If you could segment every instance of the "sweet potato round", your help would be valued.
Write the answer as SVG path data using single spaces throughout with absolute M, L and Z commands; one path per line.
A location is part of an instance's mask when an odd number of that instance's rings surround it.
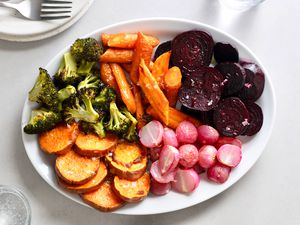
M 147 171 L 144 175 L 135 181 L 132 181 L 120 178 L 117 176 L 114 177 L 113 187 L 116 194 L 125 201 L 128 202 L 137 202 L 141 201 L 148 195 L 150 188 L 150 177 Z
M 99 157 L 103 156 L 112 148 L 117 144 L 117 137 L 113 135 L 108 135 L 104 138 L 101 138 L 95 134 L 89 133 L 91 134 L 88 134 L 80 133 L 76 139 L 75 143 L 75 147 L 74 150 L 79 154 L 84 156 L 95 157 Z
M 77 123 L 73 123 L 72 125 L 69 125 L 62 123 L 49 131 L 44 132 L 39 135 L 39 144 L 41 149 L 46 152 L 50 154 L 64 154 L 71 148 L 74 143 L 79 132 L 78 125 Z
M 69 184 L 73 185 L 77 185 L 84 184 L 95 176 L 98 169 L 100 165 L 100 160 L 97 158 L 90 158 L 84 157 L 78 154 L 73 151 L 70 151 L 65 154 L 57 157 L 56 160 L 55 165 L 55 169 L 58 176 L 64 181 Z
M 131 180 L 136 180 L 142 176 L 145 173 L 147 165 L 147 160 L 146 151 L 139 145 L 134 143 L 124 142 L 120 142 L 115 148 L 114 152 L 106 155 L 106 159 L 109 164 L 110 172 L 124 179 Z
M 57 178 L 59 185 L 68 190 L 73 192 L 80 193 L 84 193 L 95 190 L 99 188 L 103 180 L 104 180 L 108 173 L 107 169 L 104 163 L 102 162 L 100 162 L 99 169 L 98 169 L 96 174 L 92 179 L 85 183 L 81 185 L 71 185 L 63 181 L 61 178 L 57 177 Z
M 112 211 L 118 208 L 119 208 L 125 204 L 125 201 L 123 200 L 118 196 L 117 196 L 113 190 L 113 186 L 111 182 L 109 181 L 104 181 L 97 190 L 90 192 L 82 194 L 81 195 L 82 199 L 88 204 L 95 208 L 105 212 Z

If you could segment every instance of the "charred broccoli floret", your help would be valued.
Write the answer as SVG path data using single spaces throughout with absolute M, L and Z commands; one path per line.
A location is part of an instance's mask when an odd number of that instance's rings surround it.
M 98 96 L 96 96 L 93 102 L 93 104 L 99 108 L 103 109 L 103 110 L 107 111 L 109 110 L 110 102 L 115 101 L 116 97 L 116 94 L 113 88 L 106 86 L 100 92 Z
M 85 76 L 91 73 L 92 73 L 92 69 L 95 64 L 95 62 L 90 62 L 83 59 L 83 61 L 82 59 L 79 65 L 79 69 L 78 67 L 77 72 L 80 76 Z
M 64 86 L 69 84 L 73 85 L 82 79 L 82 78 L 77 72 L 77 64 L 75 60 L 75 59 L 70 52 L 66 52 L 64 55 L 58 70 L 56 74 L 54 75 L 54 79 L 57 84 L 61 86 Z
M 102 44 L 95 39 L 90 37 L 88 38 L 78 39 L 74 42 L 70 48 L 71 53 L 75 58 L 77 62 L 81 62 L 83 60 L 90 62 L 97 62 L 99 58 L 99 56 L 104 52 Z
M 25 133 L 30 134 L 37 134 L 51 129 L 58 123 L 62 120 L 60 113 L 54 112 L 44 108 L 40 108 L 38 109 L 32 110 L 30 119 L 28 123 L 23 129 Z
M 39 74 L 37 79 L 32 89 L 30 90 L 29 95 L 29 100 L 35 102 L 45 105 L 48 108 L 54 111 L 57 111 L 58 101 L 59 103 L 58 97 L 58 93 L 56 88 L 50 76 L 46 70 L 42 68 L 39 68 Z
M 109 106 L 110 118 L 105 127 L 108 130 L 118 134 L 122 134 L 125 132 L 126 132 L 130 125 L 130 121 L 125 115 L 120 112 L 115 102 L 116 101 L 112 101 Z
M 58 105 L 58 111 L 61 111 L 63 107 L 63 103 L 64 101 L 72 96 L 75 96 L 77 91 L 75 87 L 71 85 L 67 85 L 66 87 L 59 90 L 58 93 L 59 104 Z
M 79 93 L 88 95 L 89 96 L 92 98 L 94 98 L 97 94 L 100 87 L 100 79 L 96 76 L 91 74 L 87 76 L 86 75 L 85 79 L 80 82 L 77 88 L 79 92 Z
M 104 117 L 101 117 L 103 118 L 99 121 L 95 123 L 91 123 L 85 122 L 83 121 L 80 125 L 83 132 L 88 133 L 96 133 L 100 138 L 104 138 L 106 135 L 106 133 L 104 125 Z
M 81 99 L 83 103 L 83 105 L 80 104 L 80 101 L 78 97 L 73 98 L 69 101 L 73 104 L 69 104 L 72 105 L 67 107 L 64 111 L 65 121 L 68 123 L 75 121 L 84 121 L 92 123 L 96 123 L 99 117 L 99 115 L 95 110 L 92 105 L 91 98 L 85 95 L 80 95 Z
M 128 132 L 123 133 L 122 137 L 127 140 L 131 142 L 137 141 L 138 140 L 138 136 L 136 128 L 138 122 L 135 117 L 133 117 L 131 113 L 124 107 L 121 110 L 121 111 L 130 121 L 130 125 L 127 131 Z

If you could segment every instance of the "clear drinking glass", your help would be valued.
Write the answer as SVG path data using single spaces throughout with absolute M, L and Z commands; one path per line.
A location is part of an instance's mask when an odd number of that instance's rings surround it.
M 227 7 L 235 10 L 244 11 L 249 9 L 255 6 L 264 1 L 265 0 L 219 0 L 219 2 L 223 5 Z
M 30 206 L 28 201 L 19 189 L 15 188 L 16 187 L 6 186 L 0 185 L 0 225 L 30 225 L 31 215 L 31 211 Z

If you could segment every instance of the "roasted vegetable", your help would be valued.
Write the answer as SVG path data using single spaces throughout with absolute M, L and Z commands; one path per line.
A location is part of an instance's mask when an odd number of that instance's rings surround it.
M 106 129 L 113 132 L 118 134 L 122 134 L 127 131 L 130 125 L 130 120 L 124 114 L 120 112 L 115 102 L 116 101 L 112 101 L 109 108 L 110 110 L 110 118 L 107 124 L 106 125 Z
M 116 94 L 114 89 L 110 87 L 106 86 L 108 87 L 104 87 L 100 92 L 95 98 L 93 101 L 93 105 L 94 105 L 98 108 L 103 110 L 108 111 L 109 109 L 110 102 L 115 101 L 116 97 Z
M 60 122 L 62 118 L 60 114 L 49 110 L 44 108 L 39 108 L 39 109 L 32 110 L 30 119 L 28 123 L 23 129 L 25 133 L 30 134 L 36 134 L 52 129 L 56 124 Z
M 58 93 L 58 101 L 59 99 L 58 107 L 58 111 L 61 111 L 63 108 L 63 103 L 64 101 L 72 96 L 75 96 L 77 91 L 75 87 L 71 85 L 67 85 L 66 87 L 59 90 Z
M 77 87 L 77 89 L 80 93 L 81 94 L 85 94 L 89 96 L 90 98 L 94 98 L 97 94 L 99 90 L 100 86 L 100 81 L 99 77 L 96 76 L 92 74 L 89 74 L 89 75 L 85 77 L 85 79 L 80 82 Z
M 138 122 L 136 118 L 132 116 L 132 115 L 124 106 L 121 110 L 121 111 L 130 121 L 130 125 L 126 133 L 123 134 L 122 137 L 127 140 L 131 142 L 136 141 L 138 140 L 138 136 L 136 128 Z
M 54 80 L 57 85 L 63 87 L 69 84 L 73 85 L 81 80 L 82 78 L 77 72 L 77 66 L 76 62 L 74 58 L 70 52 L 66 52 L 64 55 L 58 70 L 56 74 L 54 76 Z
M 80 120 L 80 121 L 84 121 L 92 123 L 96 123 L 98 121 L 99 115 L 95 110 L 93 107 L 91 100 L 87 95 L 80 95 L 81 99 L 83 103 L 83 106 L 79 103 L 81 102 L 78 97 L 76 97 L 70 100 L 70 106 L 66 107 L 64 111 L 64 118 L 67 123 Z
M 96 133 L 100 138 L 104 138 L 106 135 L 106 133 L 104 125 L 104 117 L 101 117 L 103 118 L 99 121 L 95 123 L 91 123 L 83 121 L 80 123 L 82 131 L 88 134 L 89 133 Z
M 35 102 L 45 105 L 48 109 L 50 109 L 54 111 L 58 111 L 57 110 L 58 101 L 57 90 L 47 71 L 48 70 L 42 69 L 44 68 L 39 68 L 39 74 L 37 79 L 32 89 L 30 90 L 29 95 L 29 100 Z

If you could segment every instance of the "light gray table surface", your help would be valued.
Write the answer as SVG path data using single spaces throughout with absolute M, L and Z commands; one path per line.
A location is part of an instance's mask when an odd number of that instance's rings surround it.
M 27 43 L 14 43 L 0 40 L 0 66 L 1 70 L 0 93 L 1 104 L 0 129 L 0 184 L 9 184 L 14 185 L 22 189 L 28 198 L 32 209 L 32 225 L 89 225 L 104 224 L 108 225 L 119 224 L 170 224 L 177 225 L 182 224 L 189 225 L 198 224 L 221 225 L 227 224 L 236 225 L 261 225 L 269 224 L 300 225 L 300 219 L 300 160 L 299 140 L 300 126 L 300 91 L 299 87 L 300 81 L 299 63 L 300 59 L 300 5 L 298 0 L 267 0 L 258 7 L 243 13 L 233 13 L 227 16 L 216 0 L 190 0 L 186 1 L 176 0 L 147 1 L 131 0 L 115 0 L 105 1 L 95 0 L 92 6 L 80 20 L 70 28 L 56 36 L 44 40 Z M 277 114 L 274 129 L 265 150 L 255 165 L 244 177 L 228 190 L 217 196 L 196 206 L 170 213 L 146 216 L 128 216 L 112 214 L 104 214 L 92 209 L 80 205 L 64 197 L 48 185 L 38 174 L 34 169 L 25 152 L 22 141 L 20 127 L 22 109 L 27 92 L 32 85 L 36 76 L 37 68 L 44 65 L 59 51 L 74 39 L 103 26 L 130 19 L 161 16 L 191 19 L 212 25 L 229 33 L 248 45 L 256 54 L 269 72 L 274 85 L 277 99 Z

